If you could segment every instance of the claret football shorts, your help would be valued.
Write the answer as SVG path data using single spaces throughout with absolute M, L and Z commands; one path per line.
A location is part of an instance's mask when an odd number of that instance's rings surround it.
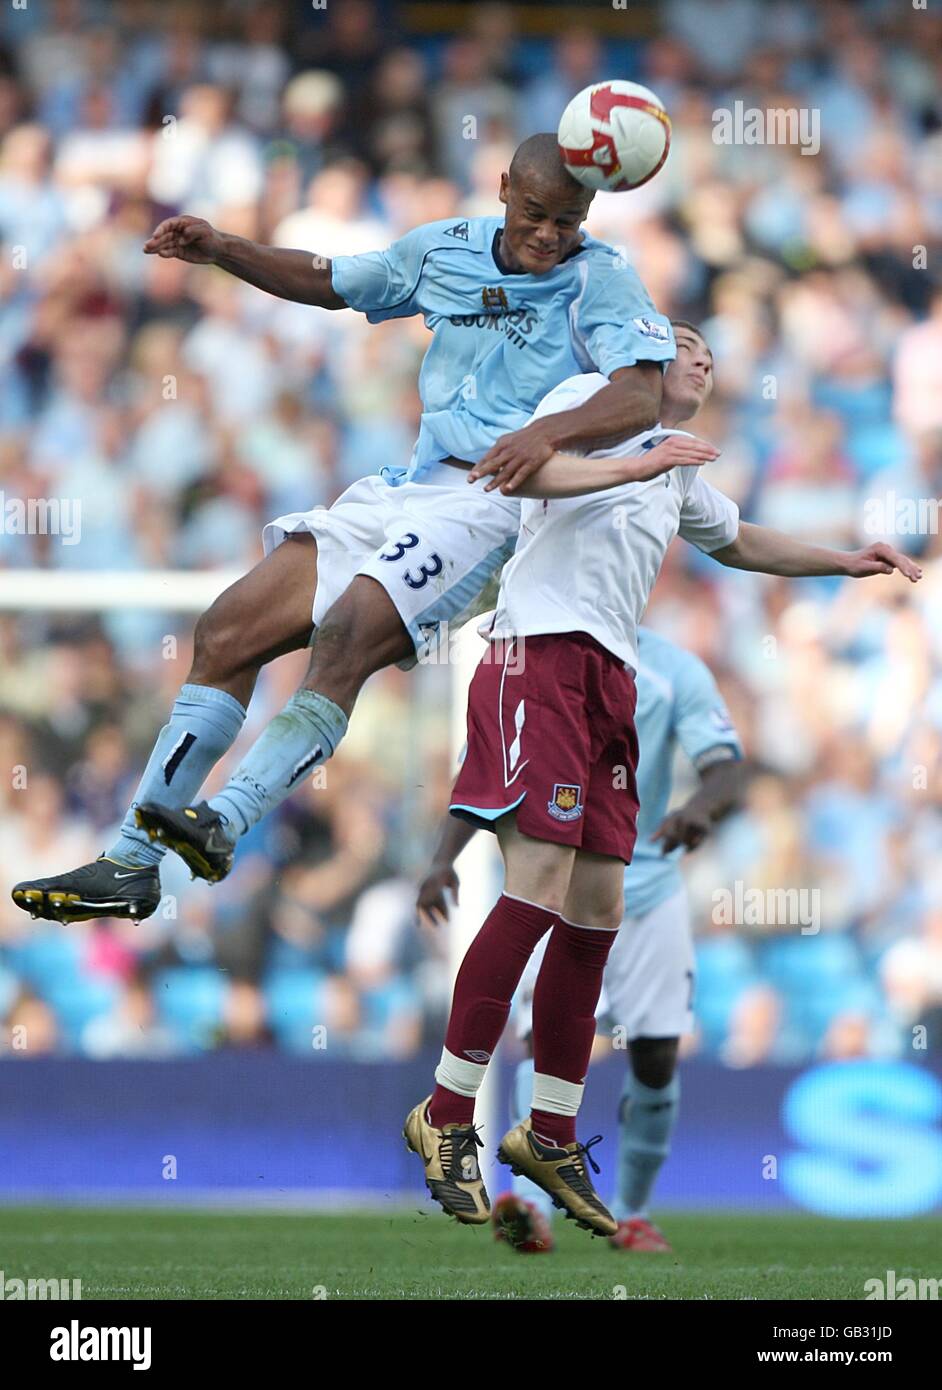
M 572 633 L 493 641 L 473 676 L 469 694 L 467 751 L 451 796 L 451 812 L 489 830 L 506 813 L 515 809 L 517 826 L 524 835 L 630 861 L 635 842 L 638 805 L 636 778 L 638 747 L 634 724 L 636 693 L 633 674 L 588 634 Z

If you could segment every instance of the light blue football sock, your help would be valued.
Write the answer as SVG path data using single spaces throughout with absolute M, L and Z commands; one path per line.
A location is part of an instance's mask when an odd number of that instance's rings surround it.
M 346 731 L 348 722 L 345 713 L 328 698 L 313 691 L 301 688 L 289 701 L 258 738 L 224 789 L 209 800 L 209 805 L 228 820 L 228 829 L 234 840 L 245 834 L 265 815 L 291 794 L 314 769 L 332 756 Z
M 532 1058 L 526 1058 L 518 1064 L 511 1087 L 509 1104 L 511 1125 L 516 1126 L 529 1116 L 532 1106 L 532 1094 L 534 1070 L 534 1062 Z M 527 1178 L 515 1175 L 512 1179 L 511 1188 L 515 1195 L 530 1202 L 538 1208 L 548 1221 L 552 1220 L 554 1209 L 552 1201 L 549 1195 Z
M 677 1072 L 666 1087 L 657 1089 L 642 1085 L 629 1069 L 624 1082 L 619 1110 L 619 1122 L 616 1197 L 611 1212 L 620 1221 L 644 1214 L 659 1171 L 670 1151 L 672 1135 L 679 1115 L 680 1081 Z
M 146 832 L 134 825 L 134 809 L 139 803 L 150 801 L 176 808 L 186 806 L 193 801 L 211 769 L 231 747 L 240 732 L 247 715 L 243 706 L 228 693 L 206 686 L 185 683 L 176 699 L 167 725 L 161 730 L 122 826 L 119 839 L 106 853 L 108 857 L 131 864 L 157 865 L 166 852 L 166 847 L 150 841 Z

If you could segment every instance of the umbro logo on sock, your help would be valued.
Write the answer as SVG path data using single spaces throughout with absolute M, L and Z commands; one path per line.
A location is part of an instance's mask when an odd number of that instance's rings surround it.
M 480 1050 L 465 1050 L 464 1055 L 472 1061 L 479 1064 L 486 1064 L 490 1059 L 491 1055 L 488 1051 Z
M 292 772 L 287 785 L 290 787 L 323 756 L 323 750 L 322 745 L 318 744 L 312 749 L 310 753 L 298 762 Z
M 185 732 L 180 737 L 162 763 L 165 784 L 169 786 L 176 771 L 196 741 L 196 735 L 190 732 Z

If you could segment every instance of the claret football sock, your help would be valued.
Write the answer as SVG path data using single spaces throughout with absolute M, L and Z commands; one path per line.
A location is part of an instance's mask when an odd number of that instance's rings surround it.
M 161 730 L 131 805 L 122 824 L 120 838 L 105 852 L 108 857 L 130 865 L 158 865 L 167 849 L 149 840 L 147 833 L 135 826 L 134 809 L 141 802 L 155 802 L 179 809 L 191 803 L 211 770 L 231 747 L 245 722 L 246 710 L 233 696 L 212 687 L 185 683 L 176 699 L 167 725 Z
M 657 1089 L 641 1084 L 629 1069 L 625 1079 L 619 1111 L 619 1122 L 616 1197 L 612 1210 L 618 1221 L 644 1215 L 659 1171 L 670 1151 L 671 1139 L 679 1114 L 680 1078 L 676 1073 L 667 1086 Z
M 531 1118 L 535 1134 L 557 1145 L 564 1145 L 575 1141 L 575 1118 L 578 1112 L 596 1028 L 595 1011 L 601 990 L 603 971 L 617 931 L 583 926 L 558 918 L 552 931 L 534 990 L 533 1013 L 534 1085 Z
M 302 689 L 297 691 L 255 742 L 225 788 L 208 802 L 210 806 L 227 819 L 229 832 L 235 840 L 245 834 L 264 816 L 297 789 L 314 769 L 332 756 L 346 731 L 348 722 L 345 713 L 330 699 L 313 691 Z
M 436 1129 L 450 1123 L 469 1124 L 473 1117 L 475 1096 L 508 1018 L 512 996 L 535 946 L 557 918 L 554 911 L 503 893 L 467 950 L 456 979 L 452 1006 L 441 1060 L 435 1074 L 436 1086 L 429 1107 L 429 1120 Z
M 510 1093 L 510 1115 L 511 1127 L 516 1126 L 524 1121 L 530 1112 L 533 1086 L 534 1068 L 533 1058 L 525 1058 L 517 1065 Z M 511 1189 L 515 1195 L 533 1204 L 548 1220 L 552 1219 L 554 1209 L 552 1201 L 548 1194 L 529 1179 L 521 1175 L 513 1175 Z

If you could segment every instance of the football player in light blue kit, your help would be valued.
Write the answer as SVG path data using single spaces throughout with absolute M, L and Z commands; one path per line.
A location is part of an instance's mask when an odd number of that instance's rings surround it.
M 454 626 L 472 611 L 479 592 L 512 551 L 518 529 L 518 502 L 466 480 L 468 467 L 489 458 L 522 480 L 561 449 L 588 450 L 634 435 L 658 421 L 663 366 L 676 355 L 670 321 L 656 312 L 636 273 L 615 250 L 580 231 L 593 195 L 565 171 L 553 134 L 525 140 L 500 183 L 506 217 L 457 218 L 416 228 L 385 251 L 330 260 L 221 233 L 199 218 L 183 215 L 163 221 L 143 248 L 149 254 L 217 266 L 274 295 L 328 309 L 355 308 L 373 322 L 422 314 L 433 335 L 419 378 L 424 411 L 413 457 L 403 477 L 362 479 L 331 507 L 279 518 L 265 529 L 266 558 L 218 599 L 197 624 L 193 667 L 148 763 L 117 842 L 99 860 L 66 874 L 16 885 L 13 899 L 32 914 L 66 921 L 98 916 L 148 917 L 160 901 L 158 865 L 167 847 L 179 851 L 196 874 L 215 882 L 230 870 L 235 842 L 337 749 L 363 681 L 386 665 L 416 659 L 446 620 Z M 318 633 L 306 681 L 247 754 L 224 790 L 210 802 L 191 805 L 206 777 L 238 736 L 260 667 L 270 659 L 309 644 L 314 627 Z M 610 385 L 573 409 L 525 424 L 547 392 L 573 374 L 595 369 L 610 377 Z
M 609 956 L 598 1013 L 601 1030 L 610 1031 L 621 1046 L 628 1045 L 628 1067 L 620 1106 L 616 1197 L 611 1209 L 620 1226 L 610 1241 L 619 1248 L 658 1251 L 671 1248 L 648 1217 L 648 1203 L 658 1173 L 669 1152 L 679 1107 L 679 1083 L 676 1067 L 680 1036 L 691 1031 L 695 963 L 687 897 L 679 864 L 684 849 L 694 849 L 737 800 L 743 785 L 742 748 L 712 675 L 702 661 L 651 630 L 639 627 L 636 724 L 640 754 L 637 776 L 640 809 L 634 858 L 625 873 L 626 917 Z M 552 1248 L 550 1198 L 526 1178 L 514 1178 L 512 1192 L 494 1202 L 494 1222 L 498 1232 L 524 1253 Z M 443 828 L 435 860 L 419 891 L 418 908 L 434 918 L 447 913 L 446 889 L 457 890 L 454 860 L 475 831 L 468 823 L 452 819 Z M 679 746 L 700 775 L 700 787 L 684 805 L 668 814 L 675 752 Z M 521 979 L 514 1005 L 518 1036 L 529 1038 L 532 995 L 546 940 L 535 951 Z M 529 1113 L 533 1074 L 532 1058 L 519 1063 L 511 1095 L 512 1125 Z

